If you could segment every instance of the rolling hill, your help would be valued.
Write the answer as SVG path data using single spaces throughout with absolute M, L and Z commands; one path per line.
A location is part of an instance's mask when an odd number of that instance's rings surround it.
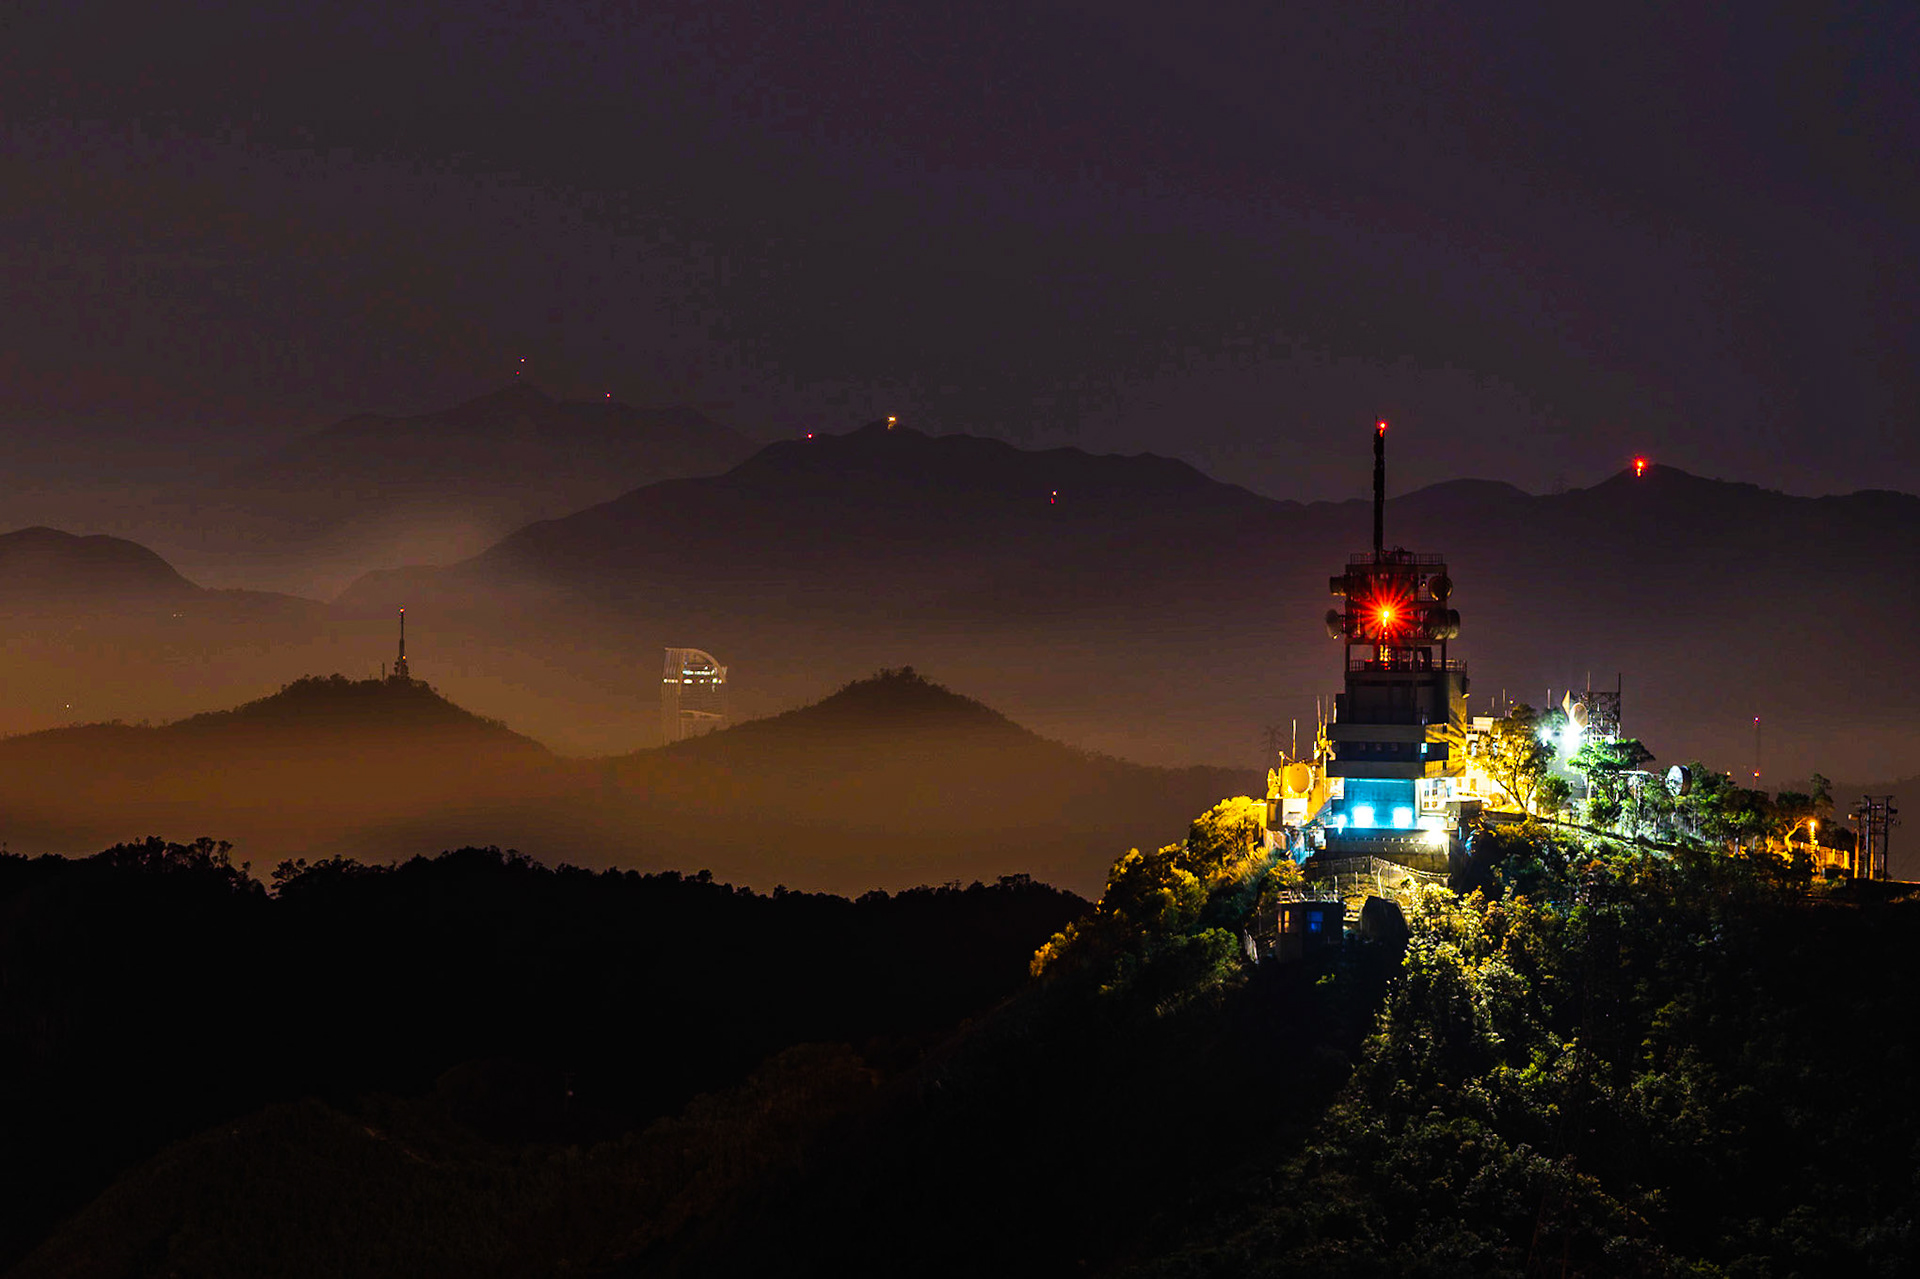
M 606 811 L 690 854 L 720 877 L 764 887 L 771 881 L 855 893 L 867 887 L 1024 873 L 1086 894 L 1096 891 L 1114 857 L 1131 846 L 1165 844 L 1181 835 L 1190 819 L 1224 797 L 1265 785 L 1255 772 L 1201 767 L 1155 768 L 1086 752 L 1037 735 L 983 705 L 928 681 L 906 667 L 854 682 L 816 704 L 682 743 L 621 757 L 606 764 Z
M 1024 873 L 1082 891 L 1096 890 L 1112 860 L 1130 846 L 1169 842 L 1216 799 L 1263 783 L 1255 774 L 1203 768 L 1161 769 L 1094 755 L 1039 737 L 985 707 L 904 670 L 854 683 L 813 706 L 669 747 L 599 760 L 561 759 L 526 737 L 463 710 L 418 681 L 306 679 L 250 704 L 157 727 L 97 723 L 0 740 L 0 836 L 14 852 L 78 852 L 153 833 L 228 838 L 256 865 L 341 854 L 382 861 L 465 844 L 509 845 L 553 863 L 712 872 L 734 883 L 851 892 Z
M 523 798 L 544 779 L 552 758 L 538 744 L 449 704 L 420 683 L 335 678 L 298 680 L 278 693 L 230 711 L 205 714 L 157 727 L 98 722 L 0 740 L 0 801 L 8 843 L 15 851 L 72 853 L 161 831 L 220 835 L 263 862 L 274 856 L 338 851 L 395 823 L 435 814 L 447 845 L 480 841 L 486 832 L 459 828 L 496 791 Z

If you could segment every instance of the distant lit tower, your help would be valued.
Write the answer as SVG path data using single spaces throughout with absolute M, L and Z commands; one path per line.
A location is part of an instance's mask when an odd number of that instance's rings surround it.
M 1344 645 L 1344 692 L 1335 698 L 1336 713 L 1325 733 L 1333 754 L 1326 771 L 1338 794 L 1320 816 L 1330 856 L 1339 844 L 1354 852 L 1391 857 L 1416 841 L 1435 851 L 1445 849 L 1459 819 L 1450 781 L 1463 771 L 1461 748 L 1468 680 L 1464 663 L 1447 657 L 1447 643 L 1459 635 L 1460 615 L 1447 605 L 1453 589 L 1443 557 L 1386 547 L 1384 536 L 1386 422 L 1380 421 L 1374 436 L 1373 550 L 1352 555 L 1344 572 L 1330 579 L 1331 591 L 1344 605 L 1326 612 L 1327 631 Z
M 410 682 L 410 672 L 406 652 L 405 629 L 405 608 L 400 608 L 399 613 L 399 636 L 398 651 L 391 677 L 393 681 L 403 683 Z
M 1592 740 L 1615 741 L 1621 737 L 1623 674 L 1617 673 L 1615 690 L 1596 689 L 1592 685 L 1592 678 L 1590 672 L 1581 703 L 1585 709 L 1586 723 L 1582 725 L 1584 737 Z
M 727 669 L 706 651 L 693 648 L 667 647 L 665 651 L 661 701 L 663 742 L 669 744 L 725 727 L 728 715 Z

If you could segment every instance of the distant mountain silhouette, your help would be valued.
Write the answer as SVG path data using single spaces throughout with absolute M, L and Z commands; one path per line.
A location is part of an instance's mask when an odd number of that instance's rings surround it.
M 517 383 L 446 410 L 406 417 L 367 414 L 348 418 L 215 479 L 172 493 L 149 512 L 129 512 L 127 527 L 159 545 L 192 572 L 215 580 L 266 583 L 303 594 L 328 595 L 369 567 L 411 562 L 444 562 L 472 555 L 530 521 L 560 516 L 658 480 L 721 472 L 753 451 L 748 440 L 689 406 L 638 408 L 615 401 L 572 402 L 554 399 L 531 384 Z
M 1309 739 L 1315 699 L 1338 690 L 1340 651 L 1323 634 L 1327 578 L 1370 541 L 1369 503 L 1275 503 L 1161 457 L 1096 457 L 1071 449 L 1029 453 L 995 441 L 874 426 L 846 435 L 775 443 L 724 476 L 657 484 L 566 518 L 532 525 L 459 566 L 368 574 L 336 602 L 341 618 L 372 617 L 403 602 L 431 613 L 448 652 L 523 650 L 597 688 L 620 685 L 618 671 L 662 645 L 697 643 L 733 665 L 736 698 L 751 709 L 772 710 L 809 688 L 911 655 L 1047 733 L 1148 760 L 1256 759 L 1263 727 L 1300 720 Z M 1627 725 L 1669 760 L 1699 756 L 1733 769 L 1750 760 L 1752 716 L 1769 725 L 1770 771 L 1886 774 L 1920 767 L 1908 726 L 1920 708 L 1920 689 L 1896 675 L 1920 617 L 1920 498 L 1887 492 L 1807 500 L 1655 466 L 1641 479 L 1624 472 L 1592 488 L 1536 497 L 1500 483 L 1461 480 L 1406 495 L 1388 504 L 1387 542 L 1449 557 L 1464 631 L 1449 653 L 1473 664 L 1475 709 L 1560 696 L 1571 685 L 1625 683 Z M 566 709 L 573 724 L 624 718 L 635 736 L 651 729 L 650 681 L 632 693 Z M 551 710 L 517 704 L 511 713 L 548 737 L 571 732 Z
M 250 704 L 157 727 L 94 723 L 0 740 L 0 835 L 14 851 L 74 851 L 156 832 L 215 833 L 261 866 L 290 857 L 347 853 L 381 860 L 488 839 L 559 862 L 682 870 L 705 868 L 739 883 L 846 891 L 1026 873 L 1092 891 L 1113 859 L 1131 846 L 1177 839 L 1190 819 L 1223 795 L 1260 784 L 1256 775 L 1213 769 L 1159 769 L 1094 755 L 1040 737 L 906 669 L 854 683 L 814 706 L 669 747 L 603 760 L 556 759 L 536 742 L 459 708 L 419 681 L 306 679 Z
M 49 730 L 0 741 L 0 811 L 5 813 L 5 836 L 16 850 L 68 851 L 163 830 L 216 831 L 263 854 L 282 841 L 290 854 L 349 845 L 363 832 L 435 813 L 452 822 L 501 793 L 522 797 L 540 790 L 552 758 L 537 743 L 448 703 L 423 684 L 383 680 L 351 681 L 339 677 L 300 680 L 274 695 L 237 708 L 154 727 L 108 723 Z
M 1211 768 L 1161 769 L 1096 755 L 1041 737 L 975 701 L 927 681 L 908 668 L 855 682 L 816 705 L 610 762 L 607 777 L 610 800 L 683 849 L 701 849 L 700 863 L 725 877 L 762 883 L 769 877 L 851 892 L 866 884 L 916 880 L 1023 872 L 1086 892 L 1098 887 L 1092 873 L 1131 846 L 1164 843 L 1180 835 L 1191 818 L 1222 797 L 1265 784 L 1255 773 Z
M 12 614 L 101 605 L 113 609 L 189 598 L 199 591 L 153 551 L 130 541 L 102 535 L 78 536 L 46 527 L 34 527 L 0 535 L 0 613 Z
M 695 643 L 729 663 L 740 716 L 769 716 L 875 669 L 915 661 L 1047 736 L 1140 761 L 1260 763 L 1269 729 L 1310 742 L 1316 703 L 1340 687 L 1340 652 L 1322 628 L 1327 577 L 1371 541 L 1368 503 L 1275 503 L 1166 459 L 1029 451 L 969 436 L 931 437 L 878 425 L 845 435 L 775 443 L 725 474 L 651 484 L 563 518 L 532 523 L 461 564 L 369 573 L 328 608 L 279 597 L 210 591 L 162 600 L 178 583 L 135 547 L 153 587 L 110 575 L 85 610 L 68 601 L 12 625 L 0 729 L 126 716 L 169 719 L 238 700 L 294 668 L 375 672 L 392 651 L 394 609 L 409 608 L 418 671 L 460 702 L 513 722 L 567 754 L 615 755 L 657 741 L 660 647 Z M 1920 770 L 1920 689 L 1900 675 L 1920 618 L 1920 498 L 1881 491 L 1809 500 L 1655 467 L 1547 497 L 1484 481 L 1455 481 L 1395 498 L 1386 514 L 1388 543 L 1448 556 L 1464 631 L 1448 655 L 1470 661 L 1476 712 L 1624 679 L 1626 725 L 1664 759 L 1750 770 L 1758 715 L 1765 777 L 1910 775 Z M 80 616 L 119 600 L 115 622 Z
M 203 713 L 151 731 L 161 738 L 177 740 L 225 737 L 257 748 L 269 736 L 292 738 L 298 745 L 324 733 L 387 734 L 401 739 L 423 736 L 545 754 L 537 742 L 449 702 L 421 680 L 352 680 L 336 675 L 328 678 L 308 677 L 293 682 L 274 694 L 226 711 Z
M 6 650 L 0 661 L 0 733 L 92 718 L 182 715 L 231 698 L 241 688 L 258 687 L 267 670 L 280 671 L 301 652 L 354 629 L 329 622 L 323 604 L 265 592 L 202 590 L 147 547 L 115 537 L 73 534 L 43 527 L 0 534 L 0 630 Z
M 1197 557 L 1211 532 L 1293 507 L 1209 479 L 1186 464 L 1154 456 L 1094 456 L 1071 448 L 1032 453 L 995 441 L 966 436 L 934 437 L 878 423 L 851 434 L 772 444 L 722 477 L 651 486 L 577 514 L 524 528 L 472 562 L 473 577 L 571 582 L 651 604 L 662 589 L 705 595 L 716 589 L 768 590 L 813 604 L 892 614 L 904 602 L 971 617 L 976 602 L 1002 613 L 1006 597 L 1060 599 L 1061 588 L 1093 599 L 1112 593 L 1112 583 L 1078 580 L 1087 560 L 1124 561 L 1134 573 L 1213 572 L 1212 556 Z M 889 588 L 884 599 L 871 594 L 875 583 Z M 1022 569 L 1010 575 L 1008 556 Z
M 1041 738 L 976 700 L 955 693 L 908 668 L 882 671 L 870 678 L 849 683 L 825 699 L 804 707 L 677 743 L 661 752 L 642 752 L 629 758 L 662 757 L 720 762 L 789 765 L 798 751 L 813 759 L 823 743 L 859 746 L 884 733 L 891 742 L 919 739 L 937 743 L 1007 749 L 1041 746 L 1062 752 L 1071 750 Z M 1078 760 L 1084 753 L 1070 752 Z

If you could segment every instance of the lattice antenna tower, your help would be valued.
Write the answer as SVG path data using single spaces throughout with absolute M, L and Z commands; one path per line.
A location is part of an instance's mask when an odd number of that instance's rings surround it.
M 1591 738 L 1615 742 L 1621 736 L 1623 676 L 1617 675 L 1615 690 L 1594 689 L 1590 675 L 1582 699 L 1587 712 L 1586 735 Z

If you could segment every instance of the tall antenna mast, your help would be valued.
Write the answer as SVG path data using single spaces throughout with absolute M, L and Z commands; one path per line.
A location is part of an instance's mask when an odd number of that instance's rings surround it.
M 392 678 L 397 681 L 405 681 L 410 679 L 410 675 L 405 646 L 405 610 L 403 606 L 399 611 L 399 642 L 397 658 L 394 665 Z
M 1381 419 L 1377 424 L 1374 448 L 1374 467 L 1373 550 L 1376 564 L 1381 560 L 1384 548 L 1385 458 L 1384 445 L 1388 422 Z

